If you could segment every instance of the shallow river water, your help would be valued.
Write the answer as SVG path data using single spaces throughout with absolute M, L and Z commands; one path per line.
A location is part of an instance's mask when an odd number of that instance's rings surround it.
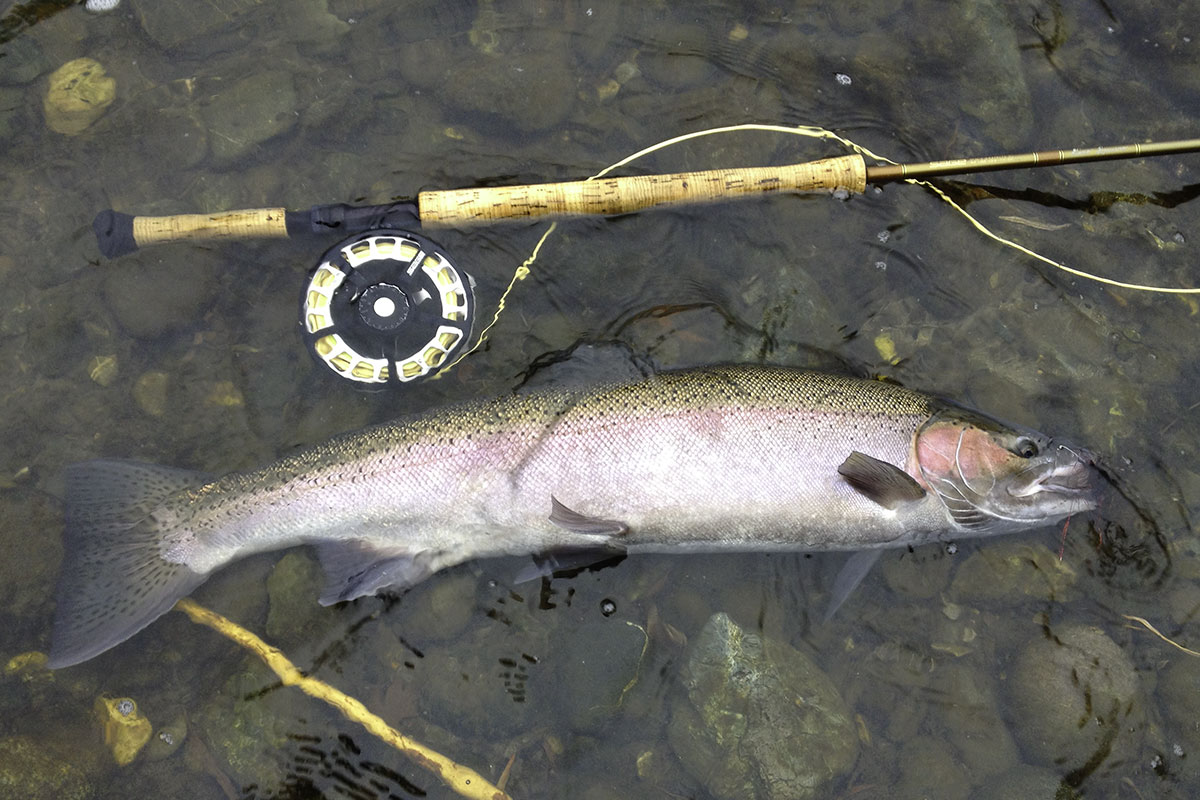
M 825 797 L 1194 797 L 1200 794 L 1200 657 L 1170 644 L 1200 649 L 1197 295 L 1130 291 L 1071 275 L 985 237 L 929 189 L 896 183 L 847 198 L 788 196 L 558 223 L 481 347 L 442 379 L 391 392 L 359 393 L 312 361 L 298 332 L 298 299 L 329 238 L 168 244 L 109 261 L 100 255 L 90 224 L 101 209 L 156 215 L 327 203 L 382 203 L 427 189 L 580 179 L 661 140 L 722 125 L 821 126 L 893 160 L 911 161 L 1196 137 L 1200 105 L 1200 5 L 1069 0 L 932 2 L 623 2 L 296 0 L 124 0 L 112 13 L 89 14 L 81 3 L 0 3 L 0 427 L 0 795 L 17 797 L 360 798 L 454 797 L 434 776 L 318 701 L 287 687 L 245 651 L 174 612 L 113 651 L 66 671 L 43 671 L 62 545 L 63 467 L 88 457 L 122 457 L 216 472 L 250 468 L 341 431 L 466 398 L 511 392 L 534 366 L 590 350 L 570 371 L 607 375 L 611 353 L 651 369 L 734 362 L 797 365 L 885 378 L 1079 441 L 1098 453 L 1119 492 L 1111 505 L 1059 527 L 1001 540 L 889 552 L 830 623 L 821 620 L 842 555 L 635 556 L 602 569 L 515 585 L 522 558 L 465 563 L 402 595 L 321 608 L 319 566 L 307 550 L 250 558 L 220 572 L 193 597 L 280 646 L 301 670 L 354 696 L 397 728 L 497 781 L 515 798 L 738 797 Z M 1140 285 L 1200 287 L 1200 154 L 943 179 L 938 185 L 994 232 L 1077 269 Z M 749 707 L 686 708 L 698 645 L 722 616 L 824 675 L 844 705 L 844 743 L 817 727 L 826 764 L 801 791 L 767 758 L 741 766 Z M 847 152 L 835 142 L 750 129 L 693 139 L 636 160 L 623 174 L 788 164 Z M 475 280 L 481 321 L 548 230 L 546 222 L 429 232 Z M 133 764 L 115 765 L 95 708 L 98 697 L 132 698 L 154 732 Z M 56 69 L 90 57 L 88 108 L 65 116 L 47 101 Z M 723 739 L 698 760 L 690 729 L 723 725 Z

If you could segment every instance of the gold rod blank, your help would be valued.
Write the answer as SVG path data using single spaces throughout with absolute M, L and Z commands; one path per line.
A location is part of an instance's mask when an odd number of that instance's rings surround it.
M 1020 154 L 959 159 L 909 164 L 867 166 L 867 183 L 877 183 L 907 179 L 970 174 L 995 171 L 1152 156 L 1200 151 L 1200 139 L 1061 150 L 1051 150 Z

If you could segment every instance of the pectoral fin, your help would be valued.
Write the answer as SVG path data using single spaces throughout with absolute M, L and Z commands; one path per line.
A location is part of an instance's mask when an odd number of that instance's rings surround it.
M 886 509 L 894 510 L 903 503 L 918 500 L 924 497 L 926 492 L 910 475 L 893 465 L 857 451 L 853 451 L 839 467 L 838 471 L 852 487 L 868 498 Z
M 617 520 L 603 519 L 580 514 L 566 506 L 552 496 L 552 509 L 549 520 L 557 526 L 576 533 L 600 536 L 600 535 L 619 536 L 627 533 L 629 529 L 627 525 Z
M 363 596 L 372 595 L 385 588 L 406 589 L 425 579 L 436 570 L 433 554 L 426 551 L 417 552 L 379 549 L 362 542 L 328 542 L 317 545 L 317 553 L 328 581 L 319 599 L 321 605 L 331 605 Z

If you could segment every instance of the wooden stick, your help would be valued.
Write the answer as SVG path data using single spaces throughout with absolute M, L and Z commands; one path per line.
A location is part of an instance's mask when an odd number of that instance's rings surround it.
M 475 771 L 456 762 L 392 728 L 379 717 L 371 712 L 358 700 L 317 679 L 304 675 L 281 651 L 221 615 L 186 598 L 177 602 L 175 608 L 184 613 L 194 622 L 210 627 L 253 652 L 277 675 L 283 685 L 296 687 L 313 697 L 322 700 L 338 709 L 349 719 L 358 723 L 423 767 L 433 772 L 454 792 L 471 800 L 512 800 L 507 794 Z

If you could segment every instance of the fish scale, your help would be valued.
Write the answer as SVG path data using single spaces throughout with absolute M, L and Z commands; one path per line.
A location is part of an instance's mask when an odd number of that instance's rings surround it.
M 436 410 L 341 436 L 258 469 L 214 479 L 186 471 L 120 461 L 88 462 L 68 470 L 67 523 L 50 664 L 59 667 L 83 661 L 135 634 L 224 565 L 247 554 L 314 544 L 329 582 L 319 600 L 327 604 L 412 585 L 447 566 L 480 557 L 585 550 L 606 553 L 772 550 L 866 550 L 1028 529 L 1092 507 L 1086 452 L 892 384 L 775 367 L 743 366 L 667 372 L 636 382 L 514 395 Z

